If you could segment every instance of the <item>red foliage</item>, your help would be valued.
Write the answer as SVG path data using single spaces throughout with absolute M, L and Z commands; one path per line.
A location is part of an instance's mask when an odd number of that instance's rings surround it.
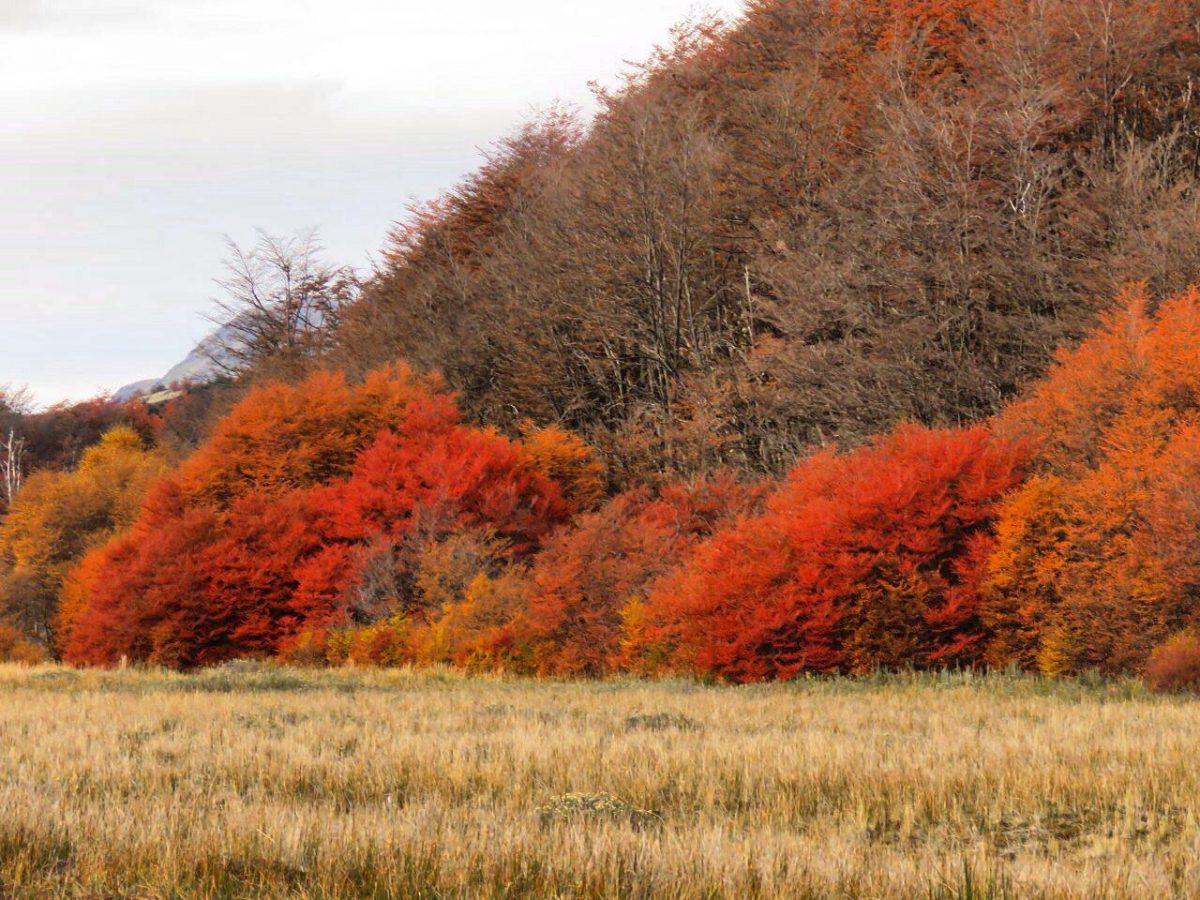
M 489 431 L 460 427 L 406 435 L 386 432 L 359 458 L 349 479 L 314 494 L 314 504 L 327 515 L 330 537 L 355 540 L 377 533 L 398 537 L 421 525 L 428 530 L 447 532 L 489 524 L 519 552 L 528 552 L 555 522 L 566 519 L 567 506 L 556 486 L 527 460 L 517 444 Z
M 703 546 L 680 573 L 658 586 L 651 598 L 649 644 L 670 657 L 674 665 L 739 681 L 785 678 L 804 672 L 867 671 L 872 669 L 974 662 L 979 658 L 978 588 L 997 499 L 1018 483 L 1026 453 L 1022 445 L 997 441 L 983 426 L 963 431 L 936 431 L 906 426 L 890 437 L 850 454 L 822 453 L 802 463 L 770 499 L 765 514 L 742 521 Z
M 128 534 L 118 538 L 100 552 L 99 561 L 90 559 L 76 569 L 75 578 L 86 575 L 89 580 L 80 588 L 86 599 L 74 610 L 63 650 L 65 658 L 74 664 L 111 665 L 124 658 L 168 665 L 184 665 L 190 655 L 181 647 L 188 620 L 196 618 L 196 607 L 207 595 L 208 579 L 203 570 L 202 551 L 214 541 L 219 525 L 217 514 L 208 507 L 186 508 L 176 482 L 167 480 L 154 491 L 147 503 L 148 515 Z
M 440 396 L 422 392 L 406 381 L 371 379 L 358 390 L 323 376 L 308 383 L 318 396 L 311 407 L 300 402 L 293 389 L 269 389 L 251 397 L 185 467 L 180 476 L 162 483 L 151 494 L 133 531 L 108 547 L 75 573 L 86 599 L 73 603 L 65 654 L 72 662 L 111 664 L 124 657 L 187 669 L 239 656 L 274 654 L 283 640 L 307 627 L 321 627 L 364 612 L 385 615 L 407 599 L 402 596 L 371 597 L 376 607 L 363 606 L 365 570 L 383 550 L 430 541 L 467 528 L 490 528 L 516 558 L 530 552 L 570 511 L 559 490 L 514 443 L 494 433 L 459 425 L 452 406 Z M 353 454 L 361 417 L 372 423 L 381 419 L 395 424 L 355 458 L 345 461 L 338 454 Z M 401 550 L 387 557 L 388 585 L 404 584 L 410 556 Z M 347 478 L 311 487 L 312 481 L 334 479 L 345 468 Z
M 492 432 L 460 427 L 406 440 L 387 432 L 360 458 L 349 480 L 313 492 L 308 503 L 319 519 L 316 526 L 325 546 L 299 573 L 298 601 L 313 618 L 339 614 L 338 601 L 351 588 L 362 584 L 365 565 L 382 549 L 401 548 L 390 562 L 393 577 L 402 582 L 411 576 L 411 566 L 421 547 L 457 532 L 478 528 L 491 529 L 517 559 L 534 551 L 551 528 L 567 519 L 571 509 L 556 486 L 524 457 L 520 446 Z M 381 598 L 403 607 L 406 597 Z
M 762 491 L 739 484 L 732 476 L 723 475 L 692 485 L 668 485 L 656 496 L 641 488 L 616 497 L 599 510 L 580 519 L 576 527 L 558 535 L 538 558 L 533 570 L 532 594 L 525 622 L 533 648 L 533 664 L 539 672 L 561 674 L 598 674 L 647 663 L 631 656 L 640 643 L 640 628 L 646 599 L 653 583 L 682 563 L 698 542 L 757 506 Z

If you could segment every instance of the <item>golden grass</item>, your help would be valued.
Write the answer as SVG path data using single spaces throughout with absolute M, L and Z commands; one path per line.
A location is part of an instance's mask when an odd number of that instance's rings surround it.
M 572 684 L 464 677 L 444 672 L 305 672 L 238 665 L 189 677 L 151 671 L 95 672 L 0 667 L 0 896 L 601 897 L 1183 897 L 1200 895 L 1200 705 L 1147 696 L 1133 683 L 1087 685 L 1005 677 L 900 677 L 859 682 L 820 681 L 737 689 L 681 682 Z

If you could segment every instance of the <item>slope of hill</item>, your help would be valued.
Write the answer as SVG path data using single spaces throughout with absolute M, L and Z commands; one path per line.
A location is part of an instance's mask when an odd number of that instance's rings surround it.
M 814 444 L 858 442 L 904 419 L 935 425 L 975 420 L 993 412 L 1018 386 L 1042 373 L 1058 343 L 1078 336 L 1125 278 L 1149 278 L 1155 292 L 1181 291 L 1200 269 L 1194 231 L 1200 215 L 1195 182 L 1200 130 L 1192 87 L 1200 73 L 1195 0 L 962 0 L 831 3 L 824 0 L 753 0 L 743 21 L 694 23 L 630 77 L 624 90 L 602 95 L 602 112 L 587 128 L 569 115 L 549 114 L 499 145 L 486 165 L 452 193 L 417 211 L 392 237 L 385 265 L 342 330 L 339 363 L 358 373 L 398 357 L 445 374 L 474 418 L 514 428 L 524 419 L 567 425 L 599 445 L 627 476 L 698 472 L 722 464 L 777 473 Z

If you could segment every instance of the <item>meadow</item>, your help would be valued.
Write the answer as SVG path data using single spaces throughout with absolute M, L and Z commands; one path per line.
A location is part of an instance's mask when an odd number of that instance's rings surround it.
M 578 683 L 471 677 L 446 671 L 304 670 L 237 663 L 187 676 L 156 670 L 92 671 L 0 666 L 0 896 L 7 897 L 845 897 L 1192 897 L 1200 890 L 1199 707 L 1184 698 L 1149 695 L 1137 682 L 957 674 L 824 680 L 735 688 L 684 681 Z

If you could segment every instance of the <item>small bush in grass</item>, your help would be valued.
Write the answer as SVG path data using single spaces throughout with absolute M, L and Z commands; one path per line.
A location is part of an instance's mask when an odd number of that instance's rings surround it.
M 219 673 L 234 676 L 250 676 L 257 675 L 271 670 L 270 666 L 259 660 L 247 658 L 239 658 L 230 660 L 204 670 L 209 673 Z
M 299 691 L 311 689 L 314 685 L 308 680 L 270 663 L 247 659 L 230 660 L 217 666 L 202 670 L 190 679 L 178 682 L 180 689 L 202 691 L 217 693 Z
M 1172 637 L 1153 652 L 1145 670 L 1145 680 L 1148 687 L 1155 691 L 1181 691 L 1200 692 L 1200 637 L 1190 631 L 1184 631 Z
M 280 662 L 287 665 L 310 668 L 320 668 L 329 666 L 329 634 L 323 629 L 307 630 L 282 642 L 278 656 Z
M 698 730 L 699 726 L 695 721 L 680 713 L 665 712 L 648 714 L 640 714 L 629 716 L 625 721 L 626 731 L 646 730 L 653 731 L 664 731 L 668 730 L 693 731 Z
M 576 821 L 606 821 L 629 824 L 635 828 L 653 827 L 662 824 L 662 818 L 656 813 L 638 808 L 627 802 L 607 793 L 573 793 L 556 797 L 536 810 L 543 826 Z
M 16 629 L 6 625 L 0 625 L 0 663 L 16 663 L 24 665 L 35 665 L 46 661 L 46 655 L 43 649 L 27 639 Z

